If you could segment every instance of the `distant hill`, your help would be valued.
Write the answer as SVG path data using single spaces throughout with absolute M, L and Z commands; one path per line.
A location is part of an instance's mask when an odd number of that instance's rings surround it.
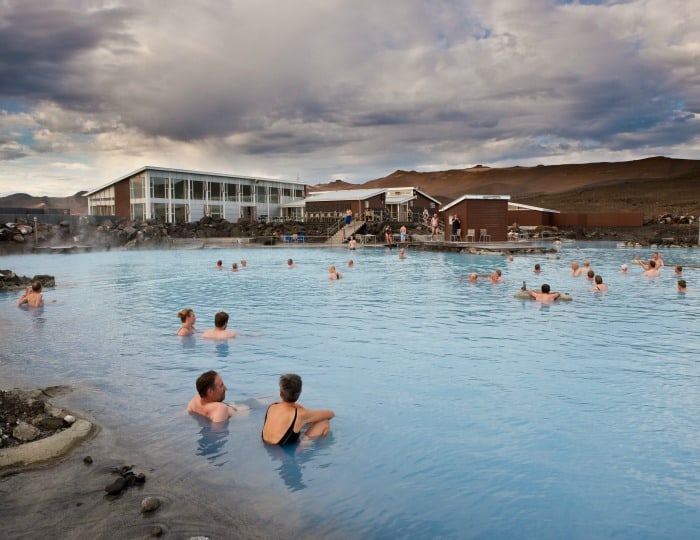
M 65 197 L 49 197 L 47 196 L 37 197 L 24 193 L 18 193 L 3 197 L 0 197 L 0 208 L 18 208 L 41 209 L 45 208 L 52 209 L 69 209 L 71 214 L 87 214 L 88 207 L 86 195 L 87 191 L 81 191 L 71 196 Z
M 445 203 L 467 194 L 492 194 L 511 195 L 511 201 L 564 211 L 631 211 L 642 212 L 648 216 L 666 213 L 700 215 L 700 160 L 690 160 L 655 157 L 635 161 L 526 167 L 492 168 L 478 165 L 472 168 L 430 172 L 403 171 L 398 170 L 388 176 L 369 181 L 361 185 L 349 184 L 340 181 L 314 186 L 318 189 L 380 188 L 414 186 Z

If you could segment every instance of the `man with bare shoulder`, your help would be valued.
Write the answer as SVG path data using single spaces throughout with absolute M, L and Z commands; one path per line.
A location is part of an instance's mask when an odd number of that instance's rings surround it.
M 237 410 L 236 408 L 223 402 L 227 388 L 223 382 L 222 378 L 216 371 L 210 370 L 200 375 L 196 381 L 196 387 L 198 394 L 192 398 L 187 407 L 188 412 L 195 413 L 206 417 L 216 423 L 225 421 L 233 415 Z
M 215 318 L 215 328 L 205 331 L 202 335 L 203 338 L 218 339 L 224 339 L 235 338 L 237 334 L 232 330 L 227 330 L 229 315 L 224 311 L 216 313 Z
M 532 298 L 539 302 L 547 303 L 552 302 L 557 299 L 561 296 L 559 292 L 550 292 L 550 288 L 549 284 L 544 283 L 541 287 L 541 292 L 531 290 L 527 290 Z
M 281 402 L 276 402 L 270 405 L 266 413 L 261 436 L 264 442 L 273 445 L 286 445 L 294 443 L 303 435 L 304 438 L 314 438 L 326 436 L 330 431 L 330 421 L 336 414 L 330 410 L 313 410 L 305 408 L 296 402 L 302 391 L 302 381 L 300 376 L 295 374 L 286 374 L 279 377 L 279 382 Z M 302 429 L 308 425 L 307 429 L 302 434 Z
M 645 266 L 645 271 L 641 274 L 647 277 L 658 277 L 660 274 L 658 269 L 656 265 L 656 261 L 652 259 L 650 259 L 646 268 Z
M 39 280 L 35 280 L 30 287 L 28 287 L 23 295 L 22 295 L 17 302 L 17 306 L 21 306 L 26 303 L 29 307 L 40 307 L 44 306 L 44 302 L 42 294 L 42 285 Z

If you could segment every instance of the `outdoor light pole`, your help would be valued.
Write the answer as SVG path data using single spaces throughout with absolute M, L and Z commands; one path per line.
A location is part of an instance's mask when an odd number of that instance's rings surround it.
M 38 237 L 37 222 L 38 220 L 36 216 L 33 218 L 34 224 L 34 243 L 35 245 L 38 244 Z

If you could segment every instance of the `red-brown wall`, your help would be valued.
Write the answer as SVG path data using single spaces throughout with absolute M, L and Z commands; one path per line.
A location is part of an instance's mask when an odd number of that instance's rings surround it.
M 439 213 L 445 225 L 445 240 L 449 241 L 452 233 L 449 223 L 449 215 L 458 215 L 461 223 L 461 241 L 465 240 L 468 229 L 475 229 L 475 240 L 479 241 L 480 229 L 484 228 L 491 237 L 492 242 L 507 241 L 508 211 L 508 201 L 504 199 L 466 199 L 446 211 Z
M 115 215 L 128 219 L 131 217 L 130 210 L 130 188 L 129 179 L 124 179 L 114 185 L 115 201 Z

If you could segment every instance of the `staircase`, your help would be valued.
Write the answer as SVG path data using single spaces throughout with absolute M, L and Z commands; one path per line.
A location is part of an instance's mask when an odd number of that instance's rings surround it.
M 365 225 L 365 221 L 359 220 L 353 220 L 349 226 L 343 225 L 343 227 L 340 227 L 338 231 L 326 241 L 326 244 L 342 244 L 343 238 L 347 238 L 353 235 L 358 230 Z

